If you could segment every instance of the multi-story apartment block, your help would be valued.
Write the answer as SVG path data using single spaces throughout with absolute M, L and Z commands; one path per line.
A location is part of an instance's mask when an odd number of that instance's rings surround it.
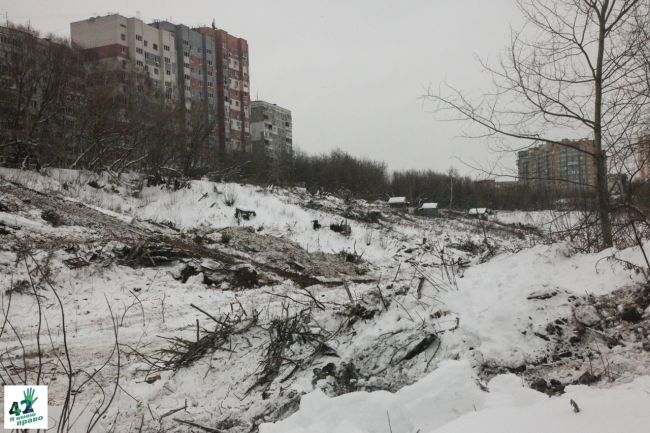
M 160 21 L 152 24 L 154 27 L 172 32 L 175 37 L 178 71 L 177 75 L 179 92 L 179 99 L 188 110 L 193 104 L 204 103 L 216 113 L 218 108 L 216 63 L 216 53 L 214 40 L 182 24 L 174 24 L 167 21 Z
M 235 37 L 220 29 L 205 27 L 194 29 L 164 21 L 147 24 L 137 18 L 128 18 L 115 14 L 71 23 L 71 37 L 73 42 L 82 48 L 93 61 L 104 63 L 112 68 L 145 72 L 161 90 L 167 100 L 180 103 L 188 110 L 205 109 L 215 117 L 215 148 L 226 151 L 251 151 L 250 136 L 250 88 L 248 54 L 248 45 L 245 39 Z
M 594 152 L 594 145 L 593 140 L 564 140 L 560 143 L 548 143 L 518 153 L 518 182 L 537 186 L 578 189 L 584 189 L 595 186 L 597 173 L 595 159 L 586 152 Z
M 248 53 L 247 40 L 230 35 L 224 30 L 206 27 L 200 27 L 197 31 L 213 40 L 216 53 L 216 65 L 219 125 L 219 140 L 225 150 L 250 152 L 252 148 L 250 142 L 250 87 Z
M 292 122 L 291 111 L 271 103 L 263 101 L 251 101 L 251 142 L 252 146 L 255 151 L 264 151 L 272 155 L 276 155 L 282 152 L 291 152 L 292 148 Z
M 170 102 L 178 99 L 177 75 L 178 69 L 175 36 L 173 32 L 146 24 L 138 18 L 127 18 L 117 14 L 113 14 L 70 23 L 72 42 L 84 50 L 84 54 L 90 59 L 97 62 L 103 63 L 110 68 L 118 68 L 146 73 L 160 95 Z

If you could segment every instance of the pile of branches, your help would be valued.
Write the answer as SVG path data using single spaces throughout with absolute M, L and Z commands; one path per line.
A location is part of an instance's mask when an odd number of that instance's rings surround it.
M 339 356 L 327 343 L 335 334 L 325 332 L 321 329 L 315 330 L 311 325 L 311 308 L 306 308 L 295 314 L 290 314 L 286 304 L 283 308 L 284 315 L 271 320 L 266 330 L 269 336 L 264 355 L 260 364 L 261 370 L 255 383 L 249 388 L 248 393 L 258 386 L 269 385 L 278 377 L 284 366 L 292 366 L 289 372 L 282 378 L 281 382 L 288 380 L 295 372 L 309 365 L 318 357 L 324 355 Z M 303 351 L 306 345 L 308 348 L 307 352 Z
M 232 336 L 245 333 L 257 324 L 258 315 L 255 311 L 250 315 L 243 310 L 236 314 L 230 314 L 217 318 L 191 303 L 191 306 L 207 316 L 214 324 L 214 328 L 210 330 L 200 327 L 199 320 L 196 321 L 196 338 L 192 339 L 176 336 L 170 338 L 164 337 L 171 345 L 161 349 L 151 355 L 144 355 L 135 351 L 150 367 L 150 373 L 158 371 L 175 370 L 190 366 L 205 355 L 224 348 L 229 342 Z

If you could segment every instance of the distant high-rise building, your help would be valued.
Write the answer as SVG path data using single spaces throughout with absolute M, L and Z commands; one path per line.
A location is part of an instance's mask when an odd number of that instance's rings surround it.
M 74 22 L 70 24 L 72 42 L 82 48 L 87 58 L 111 68 L 127 70 L 133 70 L 146 73 L 161 96 L 164 95 L 165 100 L 171 102 L 178 99 L 177 74 L 178 70 L 175 37 L 173 32 L 146 24 L 138 18 L 127 18 L 117 14 L 112 14 L 107 16 L 95 17 L 80 21 Z
M 577 189 L 584 189 L 595 186 L 597 173 L 595 159 L 586 152 L 594 153 L 594 140 L 583 140 L 564 140 L 560 143 L 548 143 L 526 150 L 518 152 L 518 182 L 520 183 L 538 186 Z
M 225 150 L 251 152 L 250 136 L 250 97 L 249 56 L 247 40 L 228 34 L 225 30 L 206 27 L 195 29 L 214 40 L 214 45 L 216 53 L 216 65 L 219 125 L 219 141 Z
M 216 52 L 213 39 L 202 34 L 182 24 L 174 24 L 167 21 L 161 21 L 150 24 L 157 28 L 168 31 L 174 34 L 178 69 L 177 75 L 179 92 L 179 99 L 187 109 L 191 108 L 193 103 L 206 103 L 216 111 L 218 106 L 217 102 L 216 79 Z
M 251 101 L 251 142 L 254 150 L 258 151 L 263 150 L 272 155 L 276 155 L 281 152 L 291 152 L 292 148 L 292 120 L 291 111 L 271 103 L 263 101 Z
M 211 140 L 215 150 L 251 152 L 250 135 L 250 90 L 248 54 L 248 45 L 245 39 L 235 37 L 220 29 L 204 27 L 193 30 L 185 25 L 162 21 L 146 24 L 138 18 L 127 18 L 117 14 L 112 14 L 71 23 L 71 36 L 73 43 L 82 48 L 87 58 L 113 69 L 133 70 L 146 73 L 169 102 L 180 103 L 194 117 L 198 110 L 211 116 L 208 120 L 214 120 L 215 131 Z

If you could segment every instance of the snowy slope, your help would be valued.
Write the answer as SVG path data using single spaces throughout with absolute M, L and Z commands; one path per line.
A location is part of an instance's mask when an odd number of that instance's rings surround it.
M 48 176 L 0 168 L 0 177 L 86 208 L 89 220 L 104 216 L 99 228 L 76 216 L 73 223 L 53 228 L 41 218 L 41 209 L 26 199 L 0 215 L 0 222 L 10 233 L 0 253 L 0 282 L 5 288 L 28 277 L 13 242 L 43 243 L 43 249 L 34 252 L 36 260 L 47 263 L 65 306 L 73 360 L 80 367 L 90 372 L 112 349 L 112 326 L 107 304 L 118 318 L 121 345 L 147 354 L 168 346 L 161 337 L 195 336 L 197 318 L 204 327 L 210 320 L 189 305 L 194 303 L 214 315 L 259 311 L 262 323 L 248 334 L 232 340 L 233 350 L 212 352 L 189 367 L 163 373 L 152 385 L 144 381 L 147 365 L 132 352 L 124 361 L 121 386 L 114 408 L 123 418 L 115 431 L 135 431 L 144 407 L 148 413 L 143 431 L 193 431 L 162 415 L 188 404 L 177 416 L 208 426 L 231 425 L 234 432 L 249 431 L 250 420 L 271 420 L 291 414 L 302 393 L 301 410 L 278 424 L 263 425 L 262 432 L 390 432 L 476 431 L 475 425 L 486 425 L 494 431 L 535 431 L 524 424 L 526 416 L 558 419 L 551 431 L 611 431 L 616 422 L 646 422 L 645 418 L 620 419 L 647 403 L 648 379 L 622 383 L 650 373 L 650 361 L 641 343 L 645 330 L 638 332 L 638 339 L 602 352 L 616 373 L 612 387 L 595 390 L 568 386 L 565 396 L 550 398 L 526 387 L 522 380 L 511 375 L 493 378 L 486 393 L 477 382 L 488 365 L 517 369 L 539 363 L 552 353 L 546 327 L 558 320 L 570 319 L 578 299 L 638 286 L 643 277 L 610 256 L 614 255 L 641 266 L 645 263 L 639 249 L 607 250 L 597 254 L 576 254 L 568 243 L 538 244 L 535 236 L 467 219 L 423 219 L 393 214 L 380 205 L 356 201 L 356 209 L 380 209 L 386 214 L 380 225 L 351 220 L 352 234 L 347 237 L 329 230 L 327 225 L 340 221 L 347 203 L 333 196 L 314 197 L 299 189 L 268 189 L 247 185 L 193 181 L 188 189 L 171 191 L 158 187 L 145 187 L 133 195 L 134 174 L 122 183 L 109 182 L 107 175 L 52 169 Z M 227 290 L 204 282 L 202 273 L 181 282 L 177 277 L 183 264 L 138 268 L 117 263 L 110 251 L 152 229 L 185 239 L 200 235 L 229 252 L 236 247 L 220 245 L 221 229 L 239 225 L 252 227 L 252 233 L 294 241 L 309 252 L 357 252 L 367 263 L 373 282 L 343 286 L 311 285 L 307 293 L 288 280 L 247 289 Z M 293 367 L 284 364 L 277 379 L 264 389 L 253 388 L 269 338 L 266 328 L 275 319 L 282 318 L 288 303 L 295 310 L 310 307 L 309 325 L 333 336 L 327 343 L 339 356 L 322 356 L 308 362 L 283 382 Z M 12 298 L 11 319 L 27 350 L 34 350 L 36 326 L 23 312 L 37 309 L 33 295 L 15 294 Z M 340 392 L 338 378 L 315 379 L 314 369 L 330 364 L 354 363 L 358 376 L 352 385 L 361 391 L 330 398 Z M 61 347 L 60 323 L 55 301 L 48 291 L 43 291 L 46 319 L 54 332 L 52 346 Z M 62 262 L 77 254 L 88 257 L 97 252 L 101 260 L 85 268 L 70 269 Z M 413 358 L 403 358 L 423 337 L 437 335 L 437 343 Z M 0 343 L 8 355 L 17 356 L 21 347 L 12 333 L 3 334 Z M 249 221 L 236 221 L 234 207 L 255 210 L 257 215 Z M 606 430 L 586 429 L 595 411 L 608 421 L 597 424 Z M 609 394 L 625 402 L 625 407 L 602 408 Z M 351 310 L 359 305 L 370 313 L 349 320 Z M 53 381 L 52 404 L 60 403 L 59 383 Z M 585 360 L 565 366 L 581 373 L 589 361 Z M 574 398 L 584 411 L 574 415 L 568 399 Z M 148 221 L 175 225 L 178 232 L 152 225 Z M 238 197 L 233 207 L 225 205 L 225 194 Z M 78 397 L 84 405 L 93 401 L 91 392 Z M 119 241 L 105 235 L 120 229 Z M 318 219 L 324 227 L 314 231 L 313 220 Z M 54 368 L 47 373 L 48 380 L 60 373 Z M 513 423 L 503 426 L 503 416 L 512 417 Z M 74 254 L 67 251 L 71 243 L 79 248 Z M 110 384 L 111 374 L 99 378 Z M 252 257 L 254 250 L 237 252 Z M 323 307 L 313 307 L 316 298 Z

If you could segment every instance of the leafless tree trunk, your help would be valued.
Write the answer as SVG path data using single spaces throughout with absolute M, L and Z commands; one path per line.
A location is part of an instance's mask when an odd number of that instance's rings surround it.
M 471 100 L 458 89 L 448 86 L 437 92 L 430 91 L 424 98 L 434 102 L 439 110 L 453 112 L 455 119 L 472 121 L 484 131 L 472 136 L 485 138 L 496 135 L 510 139 L 527 141 L 527 147 L 541 142 L 571 147 L 586 154 L 596 166 L 595 190 L 602 248 L 613 246 L 611 207 L 607 178 L 612 159 L 620 158 L 640 132 L 641 119 L 649 105 L 646 52 L 648 43 L 649 7 L 647 0 L 519 0 L 518 5 L 528 24 L 519 32 L 513 32 L 507 56 L 502 58 L 498 67 L 482 64 L 492 74 L 495 90 L 476 100 Z M 576 133 L 590 135 L 594 141 L 593 151 L 578 148 L 557 138 L 561 134 L 571 135 Z

